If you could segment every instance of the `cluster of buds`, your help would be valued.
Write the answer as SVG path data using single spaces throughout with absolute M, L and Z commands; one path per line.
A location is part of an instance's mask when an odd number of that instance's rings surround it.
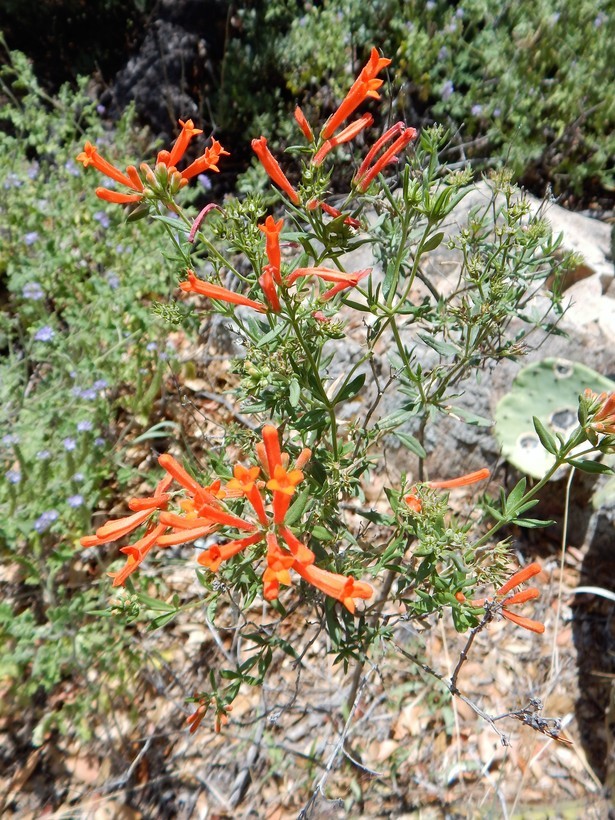
M 277 428 L 267 424 L 262 430 L 262 441 L 255 446 L 259 465 L 247 467 L 239 463 L 235 465 L 232 479 L 223 486 L 220 478 L 203 487 L 169 454 L 160 455 L 159 462 L 166 474 L 150 497 L 130 499 L 128 505 L 134 514 L 108 522 L 96 530 L 96 534 L 80 539 L 83 547 L 99 546 L 117 540 L 146 524 L 146 531 L 136 542 L 119 550 L 128 556 L 125 566 L 111 575 L 114 586 L 122 586 L 154 547 L 162 548 L 189 543 L 224 529 L 231 539 L 205 549 L 198 558 L 198 563 L 215 573 L 222 563 L 251 547 L 265 546 L 266 568 L 263 574 L 263 595 L 266 600 L 277 599 L 281 586 L 292 585 L 291 570 L 308 583 L 340 602 L 351 612 L 355 612 L 355 599 L 369 599 L 374 592 L 369 584 L 316 567 L 314 553 L 296 537 L 285 520 L 297 486 L 305 479 L 302 470 L 312 455 L 308 449 L 302 450 L 291 470 L 289 455 L 281 452 Z M 229 510 L 225 500 L 244 498 L 253 514 L 243 517 Z M 174 481 L 181 487 L 178 495 L 169 492 Z M 168 509 L 171 502 L 178 508 L 174 511 Z
M 189 728 L 190 735 L 195 733 L 205 716 L 210 706 L 215 707 L 214 732 L 220 733 L 222 726 L 228 724 L 228 715 L 232 710 L 232 705 L 220 706 L 216 698 L 210 698 L 204 697 L 197 700 L 198 704 L 197 708 L 185 721 Z
M 139 173 L 134 165 L 128 165 L 124 173 L 99 154 L 96 147 L 86 141 L 83 151 L 76 158 L 86 167 L 91 166 L 106 176 L 129 189 L 132 193 L 125 193 L 102 187 L 96 188 L 95 193 L 100 199 L 117 204 L 145 204 L 149 201 L 159 200 L 174 211 L 174 197 L 186 185 L 191 178 L 207 171 L 219 172 L 218 163 L 221 156 L 229 154 L 216 139 L 212 140 L 212 145 L 199 157 L 182 171 L 177 169 L 193 137 L 202 134 L 202 130 L 195 128 L 192 120 L 179 121 L 182 131 L 170 151 L 164 150 L 159 152 L 153 169 L 146 163 L 141 164 Z
M 579 407 L 579 420 L 589 440 L 595 447 L 598 443 L 599 436 L 615 436 L 615 391 L 609 394 L 605 392 L 598 394 L 593 392 L 588 388 L 581 397 Z M 615 438 L 611 444 L 615 447 Z

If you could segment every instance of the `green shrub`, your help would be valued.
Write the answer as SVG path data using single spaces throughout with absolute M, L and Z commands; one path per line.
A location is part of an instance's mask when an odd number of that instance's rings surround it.
M 557 195 L 574 191 L 587 194 L 614 186 L 611 158 L 615 152 L 615 99 L 605 86 L 615 60 L 615 31 L 605 3 L 521 0 L 503 3 L 498 0 L 467 0 L 458 4 L 433 0 L 376 0 L 371 4 L 356 0 L 327 0 L 318 4 L 307 4 L 289 20 L 287 2 L 267 3 L 243 12 L 243 49 L 234 43 L 235 71 L 244 71 L 248 58 L 256 60 L 256 80 L 262 97 L 269 88 L 258 68 L 261 64 L 282 74 L 288 91 L 317 119 L 330 111 L 369 46 L 374 43 L 386 54 L 395 57 L 395 74 L 389 74 L 396 96 L 397 113 L 415 126 L 435 121 L 447 124 L 464 148 L 464 155 L 479 165 L 505 163 L 534 188 L 542 190 L 549 182 Z M 236 108 L 241 109 L 244 92 L 237 97 Z M 261 36 L 268 20 L 270 36 Z M 283 21 L 274 35 L 271 31 Z
M 135 154 L 135 141 L 144 143 L 144 136 L 135 134 L 129 111 L 111 134 L 102 122 L 82 80 L 75 91 L 65 87 L 51 100 L 40 88 L 24 55 L 14 52 L 0 74 L 0 191 L 0 283 L 2 290 L 0 328 L 0 560 L 4 566 L 0 620 L 0 674 L 19 703 L 31 702 L 35 691 L 51 692 L 63 679 L 99 663 L 121 677 L 126 666 L 126 638 L 119 638 L 111 622 L 103 628 L 88 612 L 101 606 L 104 590 L 75 581 L 93 573 L 81 561 L 77 537 L 89 525 L 90 512 L 112 499 L 119 486 L 110 487 L 110 475 L 117 476 L 120 488 L 135 479 L 136 472 L 120 448 L 146 427 L 174 355 L 161 341 L 163 322 L 152 312 L 153 301 L 169 295 L 176 285 L 158 250 L 161 242 L 146 228 L 125 223 L 119 209 L 101 202 L 97 209 L 83 192 L 82 168 L 74 161 L 83 144 L 83 132 L 108 141 L 110 155 Z M 82 728 L 90 697 L 82 696 L 71 707 Z M 104 239 L 112 227 L 113 243 Z

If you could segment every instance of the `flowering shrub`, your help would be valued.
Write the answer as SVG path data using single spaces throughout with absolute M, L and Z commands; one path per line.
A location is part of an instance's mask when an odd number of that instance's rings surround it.
M 557 280 L 565 265 L 540 213 L 533 216 L 504 171 L 492 177 L 493 196 L 448 243 L 462 258 L 461 270 L 448 290 L 426 268 L 427 256 L 445 241 L 444 223 L 466 192 L 472 174 L 442 166 L 438 155 L 446 140 L 440 127 L 418 132 L 400 121 L 385 131 L 365 154 L 342 201 L 330 202 L 329 177 L 338 145 L 350 143 L 373 121 L 370 113 L 348 121 L 366 101 L 380 98 L 381 74 L 389 63 L 375 49 L 336 111 L 318 131 L 297 108 L 294 121 L 306 144 L 294 150 L 295 164 L 277 161 L 263 135 L 251 147 L 282 197 L 282 212 L 268 215 L 257 196 L 206 206 L 196 218 L 179 205 L 179 194 L 196 169 L 216 172 L 227 153 L 217 141 L 183 172 L 177 168 L 192 140 L 201 134 L 192 121 L 181 122 L 181 133 L 171 151 L 160 151 L 154 168 L 129 166 L 125 172 L 111 164 L 89 143 L 77 159 L 131 190 L 131 194 L 97 187 L 98 197 L 129 206 L 129 218 L 148 216 L 168 234 L 183 297 L 227 318 L 245 353 L 233 362 L 241 426 L 229 426 L 221 442 L 202 452 L 199 470 L 188 470 L 176 452 L 158 456 L 162 474 L 152 494 L 129 499 L 127 514 L 112 519 L 81 539 L 82 547 L 98 549 L 134 533 L 133 542 L 120 548 L 126 563 L 110 573 L 114 586 L 127 586 L 170 547 L 198 546 L 195 565 L 209 619 L 231 611 L 244 646 L 225 668 L 211 669 L 187 723 L 194 732 L 211 706 L 220 730 L 242 685 L 261 685 L 277 653 L 288 654 L 300 665 L 304 649 L 283 639 L 281 623 L 297 609 L 322 632 L 337 660 L 354 668 L 347 708 L 354 708 L 362 668 L 376 644 L 397 645 L 396 624 L 451 613 L 458 632 L 471 630 L 467 645 L 498 616 L 540 635 L 546 625 L 516 610 L 538 597 L 538 588 L 517 589 L 541 570 L 536 562 L 511 575 L 506 526 L 537 527 L 546 523 L 527 517 L 547 481 L 564 463 L 588 472 L 608 469 L 587 457 L 613 450 L 613 397 L 581 396 L 578 427 L 568 440 L 554 438 L 537 418 L 535 430 L 556 464 L 531 488 L 522 478 L 508 494 L 484 499 L 482 512 L 460 520 L 449 507 L 447 490 L 488 481 L 491 467 L 483 466 L 464 476 L 428 480 L 426 431 L 446 414 L 484 425 L 485 420 L 456 405 L 461 381 L 490 362 L 522 356 L 537 325 L 549 329 L 558 305 Z M 382 449 L 394 436 L 407 450 L 408 470 L 387 486 L 377 509 L 365 505 L 370 478 L 383 473 Z M 115 600 L 116 611 L 160 610 L 153 625 L 164 625 L 183 610 L 181 600 L 159 603 L 138 593 Z M 276 620 L 260 624 L 246 614 L 259 597 L 270 604 Z M 532 298 L 546 278 L 553 282 L 548 311 L 535 311 Z M 349 344 L 350 323 L 361 340 L 347 363 L 340 364 L 340 349 Z M 374 263 L 355 268 L 347 255 L 369 245 Z M 465 651 L 448 686 L 453 694 Z M 478 590 L 497 587 L 494 596 Z
M 279 101 L 262 77 L 279 76 L 294 97 L 307 100 L 316 112 L 329 109 L 332 93 L 339 94 L 353 67 L 348 55 L 360 44 L 378 39 L 386 53 L 397 55 L 389 74 L 396 110 L 418 122 L 444 122 L 457 134 L 463 160 L 467 157 L 479 167 L 504 163 L 540 194 L 548 182 L 558 196 L 576 193 L 607 198 L 614 180 L 610 158 L 615 151 L 613 95 L 605 94 L 603 81 L 615 59 L 612 11 L 604 1 L 584 0 L 571 4 L 562 0 L 546 0 L 540 3 L 524 0 L 504 5 L 496 0 L 466 0 L 462 4 L 435 0 L 331 0 L 325 3 L 302 4 L 298 11 L 280 0 L 260 9 L 249 7 L 240 10 L 241 39 L 230 40 L 226 82 L 233 92 L 233 117 L 238 110 L 256 117 L 255 98 L 269 112 L 275 112 L 282 130 L 285 124 Z M 313 78 L 328 78 L 327 86 L 319 89 Z M 264 35 L 276 27 L 276 37 Z M 219 112 L 226 113 L 223 100 Z

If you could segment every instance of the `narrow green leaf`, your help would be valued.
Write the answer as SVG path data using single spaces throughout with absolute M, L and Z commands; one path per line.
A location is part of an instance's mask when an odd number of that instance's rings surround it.
M 428 252 L 437 248 L 441 243 L 444 236 L 444 232 L 438 232 L 427 239 L 420 247 L 418 253 Z
M 515 518 L 511 522 L 521 527 L 528 528 L 538 528 L 550 526 L 555 521 L 549 520 L 543 520 L 527 518 Z
M 420 442 L 414 436 L 399 431 L 395 431 L 394 434 L 404 446 L 408 448 L 412 452 L 421 458 L 426 458 L 427 454 Z
M 289 389 L 289 399 L 290 405 L 294 408 L 298 406 L 300 397 L 300 387 L 298 382 L 296 378 L 292 378 L 290 382 Z
M 451 343 L 432 337 L 424 333 L 418 333 L 419 338 L 428 346 L 430 347 L 441 355 L 446 356 L 452 356 L 456 355 L 460 352 L 459 348 Z
M 364 373 L 358 375 L 342 388 L 335 398 L 332 404 L 337 404 L 341 402 L 355 397 L 362 388 L 366 378 L 366 374 Z
M 613 474 L 615 471 L 610 467 L 599 462 L 586 459 L 569 459 L 567 463 L 584 472 L 595 474 Z
M 516 485 L 509 494 L 506 500 L 506 508 L 508 511 L 512 511 L 516 509 L 524 494 L 527 482 L 526 478 L 524 476 Z
M 557 442 L 555 438 L 547 429 L 538 417 L 533 416 L 533 425 L 543 447 L 551 454 L 556 455 L 558 451 Z

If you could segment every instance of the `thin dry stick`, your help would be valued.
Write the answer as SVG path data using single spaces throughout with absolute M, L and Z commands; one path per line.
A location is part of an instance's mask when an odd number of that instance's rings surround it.
M 370 625 L 374 625 L 378 620 L 386 603 L 397 573 L 393 570 L 389 570 L 385 578 L 384 583 L 379 596 L 370 615 Z M 359 685 L 365 661 L 358 660 L 354 670 L 349 694 L 346 703 L 346 709 L 349 711 L 354 708 L 358 692 Z
M 326 765 L 325 770 L 323 774 L 317 783 L 310 798 L 298 815 L 296 820 L 309 820 L 309 812 L 314 805 L 317 799 L 319 794 L 327 801 L 326 795 L 324 793 L 324 787 L 333 767 L 338 755 L 343 748 L 347 736 L 349 732 L 358 701 L 358 697 L 350 710 L 342 731 Z M 360 684 L 357 695 L 361 692 L 366 685 L 370 676 L 376 667 L 372 667 L 363 678 Z
M 456 739 L 455 750 L 456 748 L 457 765 L 461 768 L 461 748 L 459 716 L 455 697 L 452 700 L 452 705 L 455 728 Z M 444 650 L 446 665 L 450 672 L 451 663 L 444 621 L 440 621 L 441 637 Z M 462 786 L 466 786 L 462 778 L 460 782 Z
M 566 550 L 571 488 L 576 468 L 572 465 L 566 486 L 565 495 L 565 504 L 560 556 L 559 575 L 559 584 L 555 624 L 552 644 L 551 665 L 551 677 L 556 677 L 559 673 L 559 655 L 557 647 L 557 640 L 561 614 L 563 575 Z
M 457 680 L 463 664 L 467 659 L 471 647 L 477 634 L 484 629 L 487 624 L 492 620 L 493 615 L 490 607 L 487 605 L 484 617 L 480 624 L 471 630 L 469 637 L 465 645 L 460 654 L 459 659 L 451 677 L 449 687 L 451 693 L 455 695 L 459 694 L 457 687 Z
M 496 725 L 493 717 L 484 712 L 479 706 L 462 694 L 459 690 L 446 680 L 444 676 L 422 661 L 419 658 L 403 649 L 399 644 L 394 642 L 393 645 L 399 652 L 428 674 L 434 677 L 444 685 L 448 689 L 450 693 L 464 702 L 480 717 L 489 723 L 489 724 L 500 738 L 503 745 L 508 746 L 508 738 Z

